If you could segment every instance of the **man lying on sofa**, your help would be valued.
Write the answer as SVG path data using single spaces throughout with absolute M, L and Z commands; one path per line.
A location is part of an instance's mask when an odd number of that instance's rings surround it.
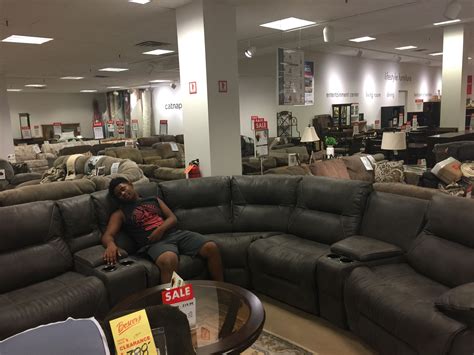
M 105 232 L 102 237 L 102 242 L 105 247 L 104 260 L 109 264 L 115 264 L 119 255 L 119 250 L 114 241 L 115 236 L 123 226 L 128 235 L 137 243 L 140 252 L 146 252 L 160 269 L 162 283 L 170 283 L 173 271 L 177 271 L 179 254 L 194 256 L 199 255 L 207 260 L 208 268 L 212 278 L 217 281 L 223 281 L 222 261 L 219 250 L 216 244 L 208 240 L 201 234 L 176 228 L 177 218 L 164 202 L 157 197 L 141 198 L 128 180 L 122 177 L 118 177 L 111 180 L 108 193 L 120 201 L 120 208 L 111 215 Z

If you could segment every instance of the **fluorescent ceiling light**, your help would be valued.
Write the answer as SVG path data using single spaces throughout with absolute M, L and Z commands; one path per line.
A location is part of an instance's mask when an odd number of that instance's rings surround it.
M 142 4 L 142 5 L 145 4 L 149 3 L 152 0 L 129 0 L 129 2 L 133 3 Z
M 125 89 L 125 87 L 117 86 L 109 86 L 111 87 L 107 87 L 107 89 Z
M 444 21 L 440 22 L 434 23 L 432 24 L 436 26 L 442 25 L 454 23 L 462 21 L 459 19 L 455 19 L 453 20 Z
M 443 55 L 443 52 L 438 52 L 429 54 L 431 56 L 439 56 Z
M 418 47 L 410 45 L 408 46 L 398 47 L 394 49 L 398 50 L 404 50 L 415 49 Z
M 26 87 L 37 88 L 42 88 L 47 86 L 44 84 L 28 84 L 24 86 Z
M 468 57 L 468 60 L 472 60 L 472 57 Z
M 120 68 L 109 67 L 105 68 L 99 69 L 99 71 L 112 72 L 120 72 L 127 71 L 130 69 L 124 68 Z
M 365 37 L 361 37 L 348 40 L 354 42 L 363 42 L 375 40 L 377 39 L 369 36 L 363 36 Z
M 87 90 L 82 90 L 79 92 L 84 93 L 92 93 L 97 92 L 97 90 L 85 89 Z
M 16 43 L 27 44 L 42 44 L 50 41 L 54 39 L 52 38 L 48 38 L 31 36 L 13 35 L 10 36 L 2 40 L 2 42 Z
M 61 77 L 61 79 L 68 80 L 80 80 L 85 78 L 83 77 L 67 76 L 63 77 Z
M 149 52 L 144 52 L 141 54 L 154 55 L 160 55 L 169 53 L 173 53 L 175 51 L 171 50 L 155 49 L 157 50 L 147 51 Z
M 283 19 L 263 24 L 259 25 L 262 27 L 265 27 L 279 30 L 284 31 L 308 26 L 317 24 L 314 22 L 301 19 L 293 17 Z
M 160 80 L 156 80 L 148 81 L 151 83 L 167 83 L 172 81 L 170 80 L 166 80 L 158 79 Z
M 22 89 L 7 89 L 8 92 L 18 92 L 22 91 Z

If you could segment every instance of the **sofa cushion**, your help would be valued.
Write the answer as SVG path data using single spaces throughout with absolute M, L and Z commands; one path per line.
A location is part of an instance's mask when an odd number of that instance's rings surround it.
M 429 202 L 421 199 L 381 192 L 372 192 L 368 200 L 366 209 L 364 213 L 360 233 L 362 235 L 396 245 L 406 251 L 409 249 L 412 243 L 423 227 L 425 222 L 425 216 Z M 390 214 L 385 212 L 390 210 Z
M 460 244 L 423 232 L 417 237 L 407 255 L 410 265 L 422 274 L 445 285 L 455 287 L 467 283 L 474 282 L 474 249 L 466 247 Z
M 352 180 L 358 180 L 370 182 L 374 182 L 374 172 L 366 169 L 360 158 L 361 155 L 356 154 L 351 156 L 346 157 L 346 156 L 342 157 L 341 159 L 344 163 L 346 167 L 347 172 Z
M 100 243 L 101 237 L 101 233 L 98 227 L 97 220 L 95 214 L 94 205 L 90 196 L 87 194 L 57 201 L 57 204 L 62 217 L 64 228 L 64 236 L 73 254 L 77 251 Z
M 288 234 L 282 234 L 254 241 L 250 246 L 248 253 L 253 288 L 257 291 L 309 312 L 318 314 L 316 282 L 316 264 L 318 259 L 329 251 L 329 246 Z
M 441 295 L 435 302 L 437 308 L 449 316 L 471 326 L 474 326 L 474 283 L 469 283 L 457 287 L 450 290 Z
M 137 148 L 123 147 L 115 147 L 113 148 L 106 148 L 105 151 L 105 155 L 112 157 L 123 159 L 128 159 L 134 161 L 135 163 L 142 164 L 143 162 L 143 158 L 141 154 L 140 150 L 136 149 Z
M 73 272 L 68 272 L 54 278 L 5 293 L 0 295 L 0 340 L 27 329 L 43 324 L 64 320 L 69 317 L 82 318 L 95 316 L 100 317 L 104 315 L 107 308 L 106 291 L 102 282 L 93 277 L 86 277 Z
M 455 334 L 462 330 L 465 326 L 439 312 L 434 305 L 435 300 L 448 289 L 444 286 L 419 274 L 406 263 L 379 266 L 370 268 L 362 267 L 354 269 L 345 283 L 344 292 L 344 297 L 350 329 L 365 340 L 370 340 L 373 336 L 366 332 L 365 326 L 368 322 L 376 324 L 386 332 L 408 345 L 419 354 L 448 354 L 451 345 L 451 341 Z M 388 351 L 390 344 L 370 341 L 380 346 L 375 349 L 382 353 L 396 354 L 394 351 Z
M 417 186 L 400 183 L 374 183 L 373 186 L 374 190 L 398 195 L 402 195 L 426 200 L 430 200 L 436 195 L 444 195 L 443 193 L 436 189 Z
M 351 179 L 347 171 L 346 167 L 344 163 L 341 159 L 330 159 L 332 160 L 317 161 L 310 165 L 311 173 L 315 176 L 320 176 L 337 178 L 344 179 Z
M 208 178 L 177 180 L 160 183 L 159 185 L 163 193 L 164 201 L 175 214 L 178 220 L 178 228 L 206 234 L 211 233 L 227 232 L 231 231 L 232 227 L 230 177 L 206 177 Z
M 186 178 L 186 174 L 184 173 L 184 169 L 180 168 L 174 168 L 160 167 L 154 170 L 154 177 L 157 179 L 164 181 L 179 180 L 185 179 Z
M 331 252 L 349 257 L 354 260 L 363 261 L 367 261 L 391 257 L 401 255 L 404 251 L 395 245 L 375 239 L 357 235 L 342 240 L 336 243 L 331 246 Z
M 320 243 L 331 244 L 349 236 L 357 234 L 361 220 L 362 214 L 365 207 L 367 198 L 371 190 L 370 184 L 365 182 L 348 180 L 334 179 L 319 177 L 303 177 L 298 187 L 296 207 L 291 215 L 289 223 L 289 232 L 304 238 L 313 240 Z
M 271 175 L 269 176 L 233 176 L 231 182 L 233 207 L 233 232 L 273 231 L 286 232 L 288 228 L 288 223 L 290 215 L 296 202 L 296 191 L 301 178 L 279 175 Z
M 61 237 L 61 222 L 58 210 L 53 201 L 41 201 L 15 206 L 4 207 L 0 209 L 1 220 L 9 223 L 0 223 L 0 281 L 0 293 L 5 292 L 53 277 L 66 271 L 72 267 L 72 256 L 65 242 Z M 17 264 L 21 260 L 21 265 Z
M 428 211 L 428 222 L 423 232 L 418 236 L 408 254 L 408 261 L 415 269 L 427 276 L 441 283 L 454 287 L 474 281 L 474 238 L 472 238 L 474 227 L 474 200 L 445 196 L 434 196 Z
M 10 181 L 12 185 L 19 185 L 29 181 L 36 180 L 41 180 L 42 176 L 42 174 L 38 173 L 19 173 L 21 174 L 16 174 Z
M 56 200 L 88 193 L 91 193 L 95 191 L 95 184 L 88 180 L 76 180 L 72 181 L 61 181 L 38 185 L 26 186 L 12 190 L 0 192 L 0 206 L 7 206 L 31 202 L 33 201 Z

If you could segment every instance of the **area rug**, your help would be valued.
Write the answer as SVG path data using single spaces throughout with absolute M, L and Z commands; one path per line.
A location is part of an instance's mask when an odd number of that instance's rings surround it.
M 255 343 L 248 349 L 243 352 L 242 355 L 316 355 L 311 352 L 305 349 L 300 346 L 293 343 L 267 331 L 263 330 L 261 334 Z

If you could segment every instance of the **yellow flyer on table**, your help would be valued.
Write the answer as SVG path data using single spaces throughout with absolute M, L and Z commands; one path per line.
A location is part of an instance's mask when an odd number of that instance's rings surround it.
M 149 323 L 145 310 L 141 310 L 122 317 L 111 320 L 110 323 L 116 349 L 117 355 L 130 355 L 141 354 L 158 355 Z

